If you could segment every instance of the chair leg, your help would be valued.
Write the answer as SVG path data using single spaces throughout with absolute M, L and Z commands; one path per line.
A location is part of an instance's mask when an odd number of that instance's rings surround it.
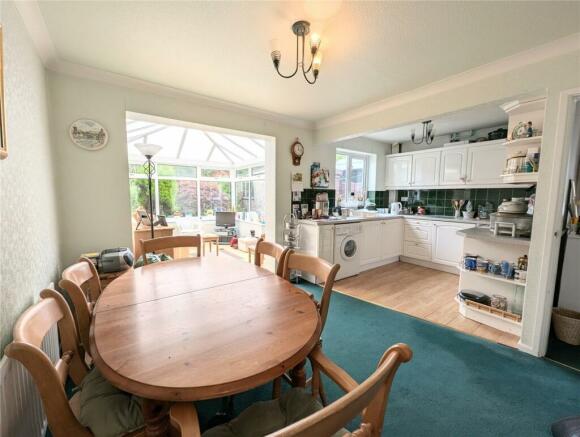
M 319 384 L 319 394 L 321 402 L 323 406 L 324 407 L 328 405 L 328 401 L 326 395 L 323 385 L 322 379 L 320 377 Z
M 273 381 L 273 386 L 272 399 L 277 399 L 280 397 L 281 393 L 281 387 L 282 379 L 280 376 Z

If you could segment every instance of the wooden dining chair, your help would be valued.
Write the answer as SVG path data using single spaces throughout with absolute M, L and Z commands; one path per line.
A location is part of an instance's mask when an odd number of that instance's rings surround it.
M 292 249 L 287 252 L 284 262 L 283 278 L 289 280 L 291 271 L 296 270 L 309 273 L 315 276 L 316 280 L 324 283 L 321 299 L 317 301 L 312 294 L 307 292 L 316 303 L 321 319 L 321 334 L 325 325 L 329 308 L 335 277 L 340 268 L 340 264 L 332 264 L 318 257 L 297 253 Z M 278 397 L 281 392 L 281 378 L 274 380 L 273 393 L 273 397 Z M 318 387 L 320 397 L 323 403 L 326 404 L 326 396 L 321 382 Z M 288 375 L 284 375 L 285 379 L 292 383 L 291 379 Z
M 100 279 L 97 271 L 93 263 L 87 258 L 81 257 L 78 262 L 65 269 L 62 273 L 62 278 L 59 282 L 59 287 L 66 292 L 72 303 L 74 311 L 74 318 L 78 334 L 79 334 L 82 347 L 84 352 L 89 355 L 89 333 L 93 307 L 102 292 Z
M 290 249 L 289 248 L 285 248 L 279 244 L 265 241 L 263 237 L 256 242 L 254 250 L 254 263 L 256 266 L 261 267 L 263 262 L 263 254 L 274 258 L 276 265 L 276 275 L 282 277 L 283 275 L 285 258 Z
M 293 388 L 281 398 L 252 405 L 229 423 L 210 429 L 204 433 L 203 437 L 262 435 L 270 437 L 305 437 L 316 436 L 325 437 L 336 436 L 381 437 L 389 396 L 395 375 L 400 365 L 411 360 L 412 352 L 408 346 L 400 343 L 392 346 L 385 352 L 380 360 L 376 371 L 363 382 L 359 384 L 345 371 L 327 357 L 318 346 L 309 356 L 312 366 L 326 375 L 342 389 L 346 394 L 328 406 L 323 407 L 315 401 L 317 395 L 316 388 L 317 381 L 313 381 L 312 392 L 308 394 L 304 389 Z M 344 428 L 350 421 L 362 414 L 361 422 L 358 428 L 351 433 Z
M 332 264 L 318 257 L 296 252 L 292 249 L 287 252 L 284 262 L 283 278 L 289 281 L 291 271 L 296 270 L 314 275 L 318 281 L 324 283 L 321 300 L 317 303 L 322 323 L 321 332 L 325 325 L 333 287 L 336 275 L 340 268 L 340 264 Z
M 166 237 L 160 237 L 147 240 L 140 240 L 141 247 L 141 251 L 143 258 L 143 264 L 146 265 L 149 263 L 146 254 L 158 251 L 162 251 L 166 249 L 183 248 L 196 248 L 197 253 L 197 257 L 201 257 L 201 249 L 202 239 L 199 234 L 194 236 L 187 235 Z
M 139 401 L 109 384 L 96 369 L 89 370 L 83 359 L 74 321 L 71 311 L 64 297 L 55 290 L 45 289 L 40 294 L 40 301 L 26 310 L 17 321 L 13 331 L 13 340 L 5 349 L 6 356 L 19 361 L 30 373 L 39 391 L 51 433 L 55 437 L 83 437 L 111 435 L 110 431 L 115 430 L 114 435 L 138 436 L 142 434 L 144 425 Z M 170 413 L 175 429 L 180 429 L 183 436 L 194 436 L 199 435 L 197 428 L 191 428 L 191 422 L 197 417 L 193 404 L 175 404 Z M 57 324 L 61 349 L 61 355 L 54 365 L 49 356 L 41 349 L 44 337 L 55 324 Z M 79 389 L 72 398 L 68 401 L 64 387 L 68 377 Z M 90 395 L 83 397 L 84 390 L 89 390 Z M 126 433 L 117 431 L 129 428 Z

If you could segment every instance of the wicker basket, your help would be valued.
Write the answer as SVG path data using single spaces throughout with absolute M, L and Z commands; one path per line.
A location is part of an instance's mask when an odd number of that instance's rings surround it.
M 552 319 L 553 321 L 555 334 L 558 339 L 568 344 L 576 346 L 580 345 L 580 313 L 571 310 L 560 308 L 553 308 L 553 315 Z

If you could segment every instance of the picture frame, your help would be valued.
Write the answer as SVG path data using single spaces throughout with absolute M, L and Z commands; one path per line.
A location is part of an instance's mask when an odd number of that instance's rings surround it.
M 8 158 L 8 150 L 6 138 L 5 110 L 4 87 L 4 71 L 3 52 L 4 54 L 3 45 L 3 29 L 0 24 L 0 160 Z
M 319 162 L 314 162 L 311 166 L 311 188 L 329 188 L 330 184 L 330 171 L 327 169 L 321 168 Z
M 391 146 L 391 152 L 392 154 L 396 154 L 401 153 L 401 143 L 393 143 Z

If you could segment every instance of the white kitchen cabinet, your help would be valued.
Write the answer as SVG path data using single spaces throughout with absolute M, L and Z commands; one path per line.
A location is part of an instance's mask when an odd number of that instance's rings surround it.
M 435 222 L 433 225 L 433 248 L 432 261 L 438 263 L 457 267 L 463 255 L 463 237 L 457 235 L 457 231 L 468 228 L 475 227 L 475 225 L 466 225 L 449 222 Z
M 503 181 L 501 176 L 504 168 L 506 152 L 505 146 L 503 144 L 503 139 L 490 145 L 480 146 L 473 146 L 469 148 L 468 159 L 467 184 L 502 184 Z
M 382 223 L 381 221 L 368 221 L 362 223 L 362 235 L 361 242 L 360 261 L 361 265 L 369 264 L 381 261 L 382 251 L 381 245 Z
M 433 223 L 423 220 L 405 220 L 404 237 L 405 241 L 410 241 L 431 244 L 432 242 L 432 235 Z
M 430 244 L 414 242 L 410 241 L 404 241 L 404 255 L 410 258 L 421 259 L 419 260 L 430 261 L 431 259 L 431 246 Z
M 441 153 L 440 149 L 435 151 L 431 151 L 421 152 L 413 154 L 412 161 L 411 185 L 417 187 L 426 187 L 438 185 L 439 175 L 439 170 Z
M 441 156 L 439 184 L 442 185 L 460 185 L 466 183 L 467 173 L 468 147 L 450 147 L 448 148 L 444 148 L 441 152 Z
M 381 242 L 381 259 L 384 260 L 402 255 L 403 250 L 403 220 L 395 219 L 397 220 L 387 220 L 382 223 L 380 240 Z
M 386 158 L 386 187 L 406 187 L 410 185 L 412 164 L 412 155 L 408 154 L 406 155 L 388 155 Z

